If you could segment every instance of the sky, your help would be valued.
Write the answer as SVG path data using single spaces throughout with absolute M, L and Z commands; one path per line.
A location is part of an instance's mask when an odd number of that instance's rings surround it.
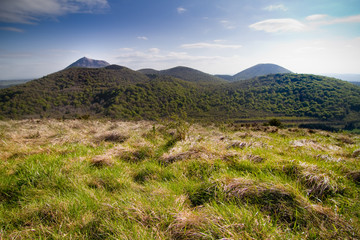
M 260 63 L 274 63 L 298 73 L 325 74 L 323 73 L 360 74 L 360 0 L 181 0 L 0 0 L 0 80 L 37 78 L 63 69 L 83 56 L 128 67 L 134 70 L 149 68 L 161 70 L 179 66 L 186 66 L 212 74 L 235 74 L 247 68 Z

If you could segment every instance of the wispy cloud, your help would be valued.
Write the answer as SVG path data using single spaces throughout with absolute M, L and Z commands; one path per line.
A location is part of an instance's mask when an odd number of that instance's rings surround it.
M 315 21 L 322 20 L 330 16 L 326 15 L 327 14 L 315 14 L 313 15 L 308 16 L 307 15 L 306 20 L 311 21 Z
M 25 31 L 23 30 L 18 28 L 10 27 L 0 27 L 0 30 L 5 31 L 9 31 L 21 33 Z
M 33 24 L 39 21 L 44 17 L 56 17 L 67 14 L 72 13 L 92 13 L 101 11 L 109 7 L 107 0 L 0 0 L 0 22 L 6 22 L 28 24 Z
M 160 53 L 160 49 L 156 48 L 151 48 L 147 50 L 149 51 L 148 52 L 156 54 Z
M 203 65 L 207 66 L 211 63 L 215 63 L 224 60 L 223 57 L 217 56 L 192 55 L 184 51 L 163 51 L 157 48 L 151 48 L 143 51 L 139 51 L 123 52 L 119 54 L 115 57 L 116 61 L 126 65 L 134 69 L 139 69 L 145 67 L 151 67 L 157 69 L 163 69 L 167 67 L 173 67 L 179 65 L 186 66 L 190 66 Z
M 264 10 L 271 11 L 276 11 L 278 10 L 285 11 L 289 10 L 282 4 L 277 4 L 279 5 L 270 5 L 264 8 Z
M 307 17 L 304 19 L 308 21 L 299 21 L 295 19 L 290 18 L 280 19 L 270 19 L 262 21 L 249 25 L 249 27 L 255 30 L 269 32 L 267 33 L 286 32 L 297 32 L 311 29 L 315 29 L 320 26 L 325 25 L 329 25 L 345 23 L 360 23 L 360 15 L 347 16 L 338 18 L 335 18 L 325 14 L 314 14 Z
M 142 40 L 147 40 L 149 39 L 145 36 L 138 36 L 137 39 Z
M 132 48 L 121 48 L 117 50 L 122 51 L 130 52 L 128 51 L 134 51 L 134 49 Z
M 352 16 L 349 16 L 340 18 L 336 18 L 328 22 L 333 24 L 340 23 L 356 23 L 360 22 L 360 15 L 356 15 Z
M 258 22 L 250 25 L 249 27 L 255 30 L 269 32 L 267 33 L 284 32 L 296 32 L 305 30 L 306 26 L 302 23 L 301 22 L 294 19 L 288 18 L 284 18 L 286 19 L 270 19 Z
M 356 23 L 360 22 L 360 15 L 348 16 L 337 18 L 335 18 L 325 14 L 316 14 L 306 17 L 307 22 L 308 21 L 310 21 L 319 25 L 327 25 L 343 23 Z
M 221 20 L 220 22 L 223 26 L 225 28 L 231 30 L 236 28 L 234 24 L 231 22 L 227 20 Z
M 194 49 L 198 48 L 198 49 L 202 48 L 217 49 L 238 49 L 242 47 L 241 45 L 231 45 L 215 43 L 210 43 L 198 42 L 200 43 L 185 44 L 181 45 L 181 48 L 188 49 Z
M 177 10 L 178 13 L 181 14 L 187 11 L 188 10 L 182 7 L 178 7 Z

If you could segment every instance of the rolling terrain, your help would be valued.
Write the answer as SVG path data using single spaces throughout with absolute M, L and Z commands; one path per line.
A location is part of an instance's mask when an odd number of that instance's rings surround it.
M 248 118 L 273 117 L 309 117 L 321 120 L 347 122 L 354 121 L 360 119 L 360 88 L 350 83 L 322 76 L 298 74 L 277 74 L 258 77 L 248 80 L 230 82 L 209 78 L 199 71 L 181 67 L 168 70 L 162 74 L 154 74 L 146 75 L 118 65 L 112 65 L 102 68 L 69 68 L 33 81 L 6 89 L 0 90 L 0 116 L 5 119 L 12 118 L 52 117 L 56 118 L 97 117 L 108 117 L 124 119 L 155 119 L 164 118 L 174 115 L 185 114 L 191 119 L 224 121 Z

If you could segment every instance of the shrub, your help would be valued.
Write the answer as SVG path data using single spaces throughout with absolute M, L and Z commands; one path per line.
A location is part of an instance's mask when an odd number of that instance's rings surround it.
M 281 127 L 282 125 L 281 121 L 275 118 L 273 119 L 272 119 L 268 122 L 269 126 Z

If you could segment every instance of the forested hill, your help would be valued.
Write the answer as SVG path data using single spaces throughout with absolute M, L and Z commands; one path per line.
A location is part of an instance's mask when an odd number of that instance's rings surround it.
M 227 82 L 223 79 L 216 76 L 205 73 L 198 70 L 186 67 L 180 66 L 165 70 L 157 71 L 153 69 L 142 69 L 138 71 L 142 73 L 150 75 L 154 74 L 156 75 L 169 76 L 179 78 L 186 81 L 200 83 L 223 83 Z
M 288 73 L 292 73 L 291 71 L 278 65 L 274 64 L 258 64 L 254 66 L 246 69 L 236 74 L 232 77 L 232 81 L 244 80 L 254 78 L 254 77 L 263 76 L 271 74 Z
M 121 66 L 113 65 L 107 67 L 94 69 L 82 68 L 70 68 L 24 84 L 0 90 L 0 117 L 6 118 L 50 117 L 65 118 L 86 116 L 97 117 L 109 117 L 125 119 L 157 119 L 185 112 L 189 118 L 222 120 L 270 116 L 304 116 L 327 120 L 351 121 L 360 119 L 360 87 L 338 80 L 321 76 L 292 74 L 277 74 L 260 77 L 249 80 L 227 83 L 222 82 L 206 84 L 204 81 L 196 82 L 163 75 L 146 75 Z

